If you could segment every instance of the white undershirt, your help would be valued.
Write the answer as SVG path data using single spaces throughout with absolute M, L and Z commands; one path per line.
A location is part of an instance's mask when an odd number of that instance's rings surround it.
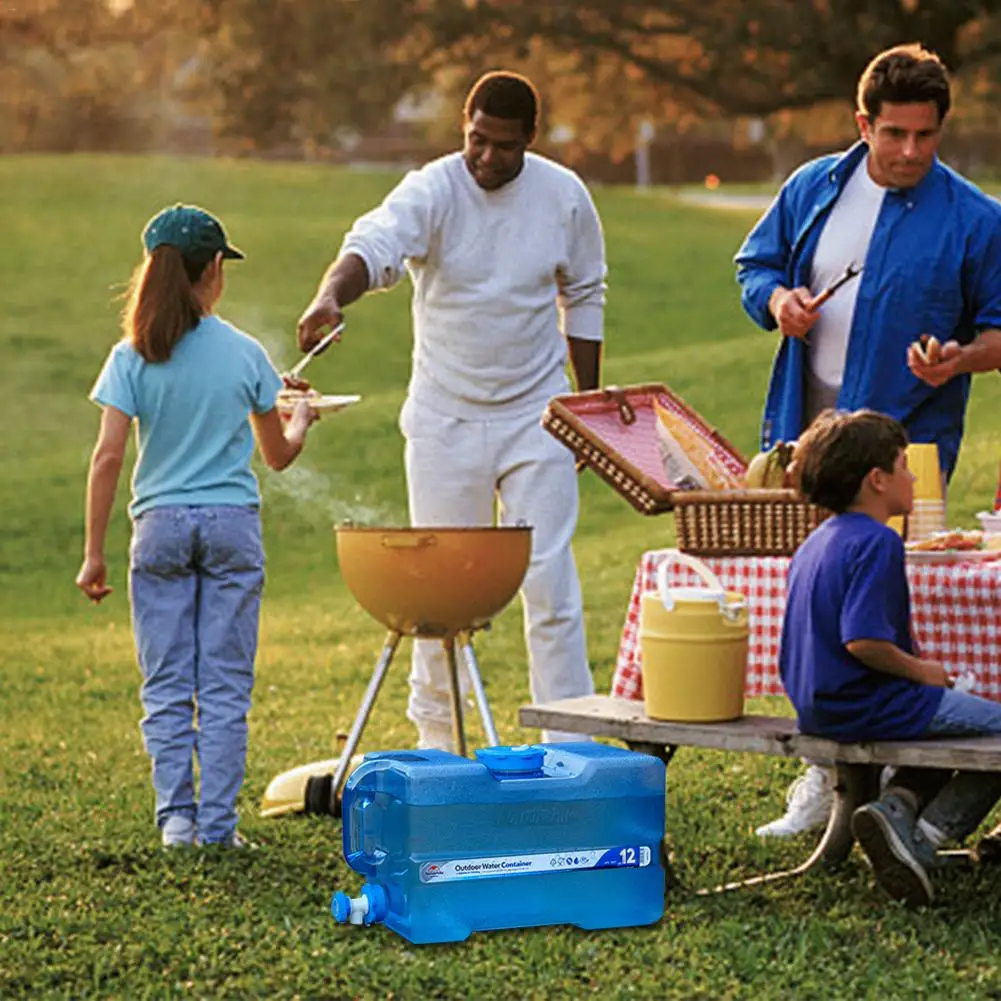
M 874 182 L 867 171 L 867 158 L 855 169 L 833 207 L 819 238 L 811 269 L 811 290 L 816 295 L 838 278 L 850 263 L 863 266 L 886 189 Z M 844 284 L 820 309 L 819 316 L 808 337 L 808 352 L 811 395 L 818 405 L 809 408 L 814 413 L 825 405 L 833 405 L 840 390 L 854 311 L 862 275 Z

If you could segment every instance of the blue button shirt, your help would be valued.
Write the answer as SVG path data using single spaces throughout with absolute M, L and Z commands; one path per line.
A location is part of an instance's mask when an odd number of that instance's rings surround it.
M 968 344 L 984 328 L 1001 328 L 1001 205 L 936 159 L 929 173 L 912 189 L 888 189 L 875 225 L 862 274 L 848 344 L 838 408 L 849 410 L 867 407 L 889 414 L 903 423 L 912 441 L 937 443 L 943 468 L 950 474 L 957 461 L 971 377 L 960 375 L 936 389 L 915 378 L 906 367 L 906 347 L 923 333 Z M 828 213 L 855 169 L 863 169 L 868 147 L 859 142 L 844 154 L 822 157 L 803 166 L 789 178 L 770 207 L 752 230 L 735 257 L 744 310 L 765 330 L 777 327 L 767 305 L 774 288 L 809 286 L 812 261 Z M 797 438 L 803 429 L 806 346 L 797 338 L 783 337 L 774 362 L 762 422 L 762 446 Z
M 127 341 L 119 341 L 111 351 L 90 395 L 101 406 L 112 406 L 137 421 L 138 456 L 133 474 L 130 513 L 135 518 L 151 507 L 170 505 L 260 505 L 259 486 L 250 465 L 255 442 L 248 418 L 251 412 L 263 413 L 273 409 L 282 381 L 265 350 L 256 340 L 215 316 L 206 316 L 180 339 L 167 362 L 146 363 Z
M 908 739 L 922 736 L 938 708 L 944 690 L 868 668 L 847 650 L 846 644 L 865 639 L 891 642 L 907 653 L 914 654 L 910 628 L 910 603 L 902 540 L 893 530 L 864 514 L 848 513 L 831 518 L 808 536 L 791 560 L 779 658 L 780 675 L 803 732 L 847 742 L 880 739 Z

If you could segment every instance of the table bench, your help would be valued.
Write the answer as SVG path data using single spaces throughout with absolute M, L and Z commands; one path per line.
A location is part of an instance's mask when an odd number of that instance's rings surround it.
M 847 858 L 854 840 L 849 824 L 853 810 L 878 796 L 879 772 L 884 765 L 1001 772 L 1001 737 L 986 737 L 869 742 L 845 744 L 797 732 L 793 718 L 750 714 L 733 721 L 714 723 L 681 723 L 653 720 L 645 715 L 641 701 L 605 695 L 595 695 L 521 707 L 518 717 L 524 726 L 566 731 L 621 740 L 634 750 L 655 755 L 668 764 L 680 746 L 763 754 L 787 758 L 806 758 L 834 761 L 837 775 L 832 814 L 819 844 L 807 860 L 795 869 L 761 875 L 701 892 L 713 892 L 758 884 L 807 872 L 818 864 L 835 865 Z M 968 858 L 968 853 L 949 853 L 959 858 Z

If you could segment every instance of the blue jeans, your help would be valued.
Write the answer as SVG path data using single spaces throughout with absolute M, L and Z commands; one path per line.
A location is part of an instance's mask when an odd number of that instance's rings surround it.
M 1001 734 L 1001 704 L 969 693 L 945 689 L 938 709 L 922 736 L 932 737 L 972 736 L 990 734 Z
M 928 803 L 920 817 L 951 840 L 962 840 L 975 830 L 1001 796 L 1001 773 L 962 771 L 953 773 L 940 770 L 903 768 L 894 775 L 891 785 L 901 786 L 916 794 L 919 801 Z M 967 693 L 946 689 L 939 707 L 922 736 L 931 738 L 1001 734 L 1001 704 Z
M 141 726 L 145 747 L 151 759 L 157 823 L 160 827 L 175 814 L 195 821 L 201 843 L 225 842 L 234 832 L 237 823 L 236 800 L 244 778 L 247 744 L 247 716 L 250 706 L 264 575 L 264 558 L 258 509 L 233 506 L 169 506 L 147 510 L 135 520 L 130 557 L 130 596 L 134 636 L 142 675 L 141 698 L 145 713 Z M 199 762 L 200 788 L 197 808 L 194 791 L 194 756 Z

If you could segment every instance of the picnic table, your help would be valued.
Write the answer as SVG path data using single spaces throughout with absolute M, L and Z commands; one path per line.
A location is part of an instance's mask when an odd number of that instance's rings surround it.
M 726 722 L 684 723 L 650 719 L 644 714 L 639 636 L 641 595 L 656 588 L 657 569 L 673 550 L 654 550 L 644 553 L 635 577 L 610 693 L 523 706 L 518 714 L 523 725 L 619 739 L 635 750 L 657 755 L 669 764 L 679 747 L 833 760 L 837 774 L 833 810 L 821 840 L 809 857 L 793 869 L 767 873 L 698 892 L 719 892 L 804 874 L 821 864 L 836 865 L 846 858 L 854 841 L 849 820 L 857 808 L 877 795 L 879 770 L 884 765 L 1001 771 L 1001 737 L 986 737 L 843 744 L 798 732 L 793 717 L 748 715 Z M 982 562 L 908 563 L 907 572 L 912 600 L 912 626 L 923 655 L 940 659 L 953 670 L 973 670 L 978 694 L 1001 701 L 1001 559 Z M 749 654 L 745 690 L 748 696 L 784 694 L 777 669 L 789 557 L 714 557 L 702 561 L 717 575 L 725 589 L 745 595 L 749 610 Z M 676 565 L 667 577 L 673 587 L 701 582 L 687 566 Z
M 942 563 L 909 562 L 906 570 L 911 592 L 913 631 L 923 656 L 940 660 L 953 671 L 972 671 L 976 677 L 975 694 L 1001 701 L 1001 560 Z M 778 671 L 778 650 L 783 618 L 789 557 L 708 557 L 703 560 L 727 589 L 746 596 L 749 609 L 749 645 L 745 693 L 749 696 L 784 694 Z M 637 569 L 618 652 L 611 695 L 640 701 L 643 697 L 639 632 L 641 595 L 656 588 L 657 569 L 672 550 L 645 551 Z M 671 586 L 702 583 L 690 569 L 677 565 L 669 575 Z
M 987 737 L 843 744 L 798 732 L 793 717 L 750 715 L 726 722 L 686 723 L 649 719 L 643 711 L 639 621 L 641 595 L 656 588 L 657 569 L 673 550 L 654 550 L 644 553 L 635 577 L 624 628 L 611 693 L 523 706 L 519 714 L 522 724 L 623 740 L 633 749 L 656 755 L 669 764 L 679 747 L 833 760 L 837 774 L 833 809 L 824 835 L 808 859 L 793 869 L 763 874 L 699 892 L 718 892 L 804 874 L 821 864 L 836 865 L 846 858 L 854 841 L 849 821 L 855 809 L 878 794 L 878 775 L 882 765 L 1001 771 L 1001 737 Z M 908 563 L 907 572 L 912 599 L 913 630 L 924 655 L 942 660 L 949 668 L 974 671 L 976 693 L 1001 701 L 1001 560 L 986 562 Z M 703 560 L 727 589 L 745 595 L 749 610 L 749 654 L 745 690 L 748 695 L 783 695 L 777 668 L 789 557 L 716 557 Z M 702 583 L 689 568 L 677 564 L 667 578 L 672 586 Z

